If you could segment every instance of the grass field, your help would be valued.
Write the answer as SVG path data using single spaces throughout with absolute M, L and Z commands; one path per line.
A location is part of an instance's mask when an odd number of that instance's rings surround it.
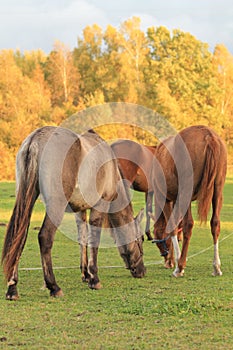
M 38 201 L 35 207 L 27 241 L 20 263 L 18 290 L 21 298 L 16 302 L 5 301 L 6 287 L 2 276 L 0 280 L 0 349 L 136 349 L 212 349 L 233 349 L 232 331 L 233 327 L 233 220 L 233 177 L 228 177 L 224 191 L 224 204 L 221 217 L 220 255 L 222 264 L 223 277 L 211 277 L 213 252 L 212 239 L 208 224 L 201 227 L 195 223 L 189 251 L 189 257 L 184 277 L 179 279 L 171 277 L 172 271 L 164 269 L 158 249 L 146 240 L 144 244 L 144 260 L 148 270 L 144 279 L 133 279 L 124 267 L 116 247 L 100 248 L 99 257 L 99 275 L 103 288 L 98 291 L 91 290 L 81 281 L 79 267 L 79 245 L 60 232 L 57 233 L 53 251 L 53 266 L 65 268 L 55 270 L 56 278 L 65 295 L 59 299 L 50 298 L 48 290 L 42 290 L 43 280 L 41 269 L 26 269 L 40 267 L 40 260 L 37 233 L 43 217 L 43 205 Z M 2 247 L 5 225 L 8 221 L 14 204 L 14 183 L 0 183 L 0 243 Z M 144 204 L 144 197 L 136 192 L 133 199 L 135 214 Z

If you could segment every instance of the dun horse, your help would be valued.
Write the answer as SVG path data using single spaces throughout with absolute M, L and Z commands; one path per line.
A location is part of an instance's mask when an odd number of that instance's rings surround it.
M 154 168 L 153 172 L 155 199 L 155 212 L 157 212 L 158 219 L 155 224 L 154 231 L 155 238 L 160 240 L 159 248 L 163 253 L 164 247 L 169 251 L 169 236 L 171 239 L 174 247 L 176 266 L 173 275 L 176 277 L 183 275 L 186 264 L 186 259 L 194 222 L 193 221 L 191 210 L 191 201 L 198 200 L 198 214 L 201 222 L 205 222 L 212 202 L 212 216 L 210 222 L 214 245 L 213 276 L 221 275 L 218 240 L 220 232 L 220 213 L 223 199 L 222 194 L 226 175 L 227 161 L 227 154 L 225 146 L 221 139 L 214 131 L 207 127 L 203 126 L 192 126 L 182 130 L 177 136 L 168 138 L 157 147 L 156 156 L 162 170 L 161 172 Z M 183 241 L 181 254 L 178 243 L 177 236 L 177 226 L 181 219 L 183 219 Z
M 91 230 L 87 241 L 90 247 L 90 258 L 88 264 L 88 282 L 90 288 L 96 289 L 100 287 L 97 264 L 97 257 L 103 214 L 108 212 L 108 218 L 115 231 L 115 238 L 120 254 L 134 277 L 142 277 L 145 273 L 143 258 L 141 233 L 137 220 L 135 223 L 129 197 L 121 179 L 117 164 L 110 147 L 97 135 L 93 131 L 80 136 L 67 129 L 52 127 L 43 127 L 35 131 L 26 138 L 18 152 L 16 164 L 17 172 L 17 193 L 15 206 L 7 229 L 2 254 L 2 260 L 5 276 L 8 282 L 7 299 L 13 300 L 18 298 L 17 284 L 18 280 L 18 266 L 20 257 L 26 241 L 31 214 L 37 197 L 41 194 L 46 207 L 46 211 L 43 223 L 38 236 L 45 283 L 50 292 L 50 296 L 59 296 L 63 294 L 55 279 L 52 265 L 51 254 L 55 233 L 62 220 L 65 211 L 80 212 L 90 209 L 90 224 Z
M 150 218 L 149 213 L 153 212 L 152 211 L 152 207 L 153 193 L 152 185 L 150 181 L 151 177 L 151 171 L 154 159 L 154 154 L 157 146 L 146 146 L 130 140 L 122 140 L 114 142 L 110 145 L 114 153 L 118 160 L 118 164 L 124 179 L 128 180 L 130 185 L 134 190 L 146 193 L 145 194 L 146 210 L 146 222 L 145 233 L 149 241 L 153 239 L 150 232 Z

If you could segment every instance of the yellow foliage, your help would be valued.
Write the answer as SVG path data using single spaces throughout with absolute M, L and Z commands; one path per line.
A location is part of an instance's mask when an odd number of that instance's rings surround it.
M 9 180 L 14 180 L 15 178 L 15 155 L 12 153 L 10 151 L 3 142 L 0 141 L 0 181 Z
M 190 34 L 175 29 L 171 31 L 164 27 L 150 28 L 145 32 L 140 29 L 141 23 L 139 16 L 124 21 L 118 29 L 109 25 L 104 32 L 98 24 L 84 28 L 82 38 L 78 38 L 77 47 L 72 51 L 63 43 L 56 41 L 53 50 L 48 55 L 39 50 L 22 53 L 18 50 L 0 50 L 0 179 L 14 179 L 14 160 L 16 151 L 25 137 L 36 128 L 46 125 L 60 125 L 72 115 L 88 108 L 111 102 L 128 102 L 144 106 L 165 117 L 178 131 L 187 126 L 197 124 L 209 125 L 217 131 L 227 142 L 229 150 L 233 155 L 233 55 L 222 45 L 217 45 L 213 55 L 207 46 Z M 85 122 L 91 128 L 99 119 L 105 124 L 94 129 L 109 142 L 122 138 L 134 140 L 144 144 L 156 145 L 157 139 L 147 131 L 130 124 L 130 114 L 125 117 L 129 119 L 128 124 L 117 123 L 118 115 L 114 115 L 115 120 L 109 119 L 108 107 L 100 117 L 93 109 Z M 82 130 L 81 120 L 77 120 L 77 130 Z M 125 111 L 118 110 L 119 116 Z M 138 118 L 143 121 L 143 114 Z
M 111 124 L 107 124 L 99 126 L 93 129 L 103 138 L 103 139 L 110 143 L 115 141 L 119 139 L 127 139 L 138 142 L 139 143 L 147 145 L 156 145 L 158 142 L 157 138 L 153 136 L 150 132 L 139 127 L 134 125 L 122 123 L 113 123 Z

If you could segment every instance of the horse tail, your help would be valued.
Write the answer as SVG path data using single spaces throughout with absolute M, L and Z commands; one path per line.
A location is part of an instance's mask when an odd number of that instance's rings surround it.
M 12 215 L 9 222 L 6 233 L 2 253 L 2 257 L 1 261 L 6 279 L 9 281 L 12 276 L 15 264 L 16 264 L 20 257 L 26 242 L 27 236 L 32 210 L 39 193 L 38 184 L 38 145 L 35 141 L 31 143 L 23 145 L 17 156 L 17 179 L 16 200 Z
M 220 155 L 220 150 L 219 143 L 217 137 L 213 134 L 205 136 L 207 142 L 205 152 L 205 156 L 204 168 L 200 185 L 197 197 L 198 205 L 198 216 L 201 222 L 206 222 L 207 220 L 208 213 L 210 209 L 211 204 L 214 192 L 215 179 L 217 174 L 217 167 Z

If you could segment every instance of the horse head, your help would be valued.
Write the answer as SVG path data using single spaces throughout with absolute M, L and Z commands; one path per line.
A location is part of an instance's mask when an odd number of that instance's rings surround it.
M 154 225 L 154 238 L 152 241 L 152 243 L 156 243 L 157 246 L 160 252 L 160 254 L 163 258 L 164 257 L 166 267 L 170 267 L 171 266 L 167 266 L 169 259 L 170 254 L 172 246 L 171 237 L 165 231 L 160 229 Z
M 133 238 L 135 239 L 130 239 L 130 241 L 123 245 L 119 245 L 118 248 L 121 256 L 125 263 L 127 269 L 129 269 L 133 277 L 137 278 L 141 278 L 145 275 L 146 271 L 146 269 L 143 262 L 143 235 L 140 228 L 140 223 L 143 217 L 144 213 L 143 209 L 142 209 L 134 220 L 133 225 L 134 229 L 136 229 L 136 237 Z M 130 227 L 132 227 L 131 224 Z
M 174 266 L 173 247 L 171 237 L 171 235 L 166 232 L 166 220 L 165 222 L 164 217 L 162 214 L 156 221 L 154 217 L 151 213 L 149 213 L 150 217 L 154 220 L 154 238 L 151 242 L 156 244 L 160 252 L 160 256 L 164 257 L 164 266 L 167 268 L 173 268 Z M 182 235 L 183 221 L 181 220 L 180 224 L 179 222 L 177 233 L 178 241 L 182 241 Z

